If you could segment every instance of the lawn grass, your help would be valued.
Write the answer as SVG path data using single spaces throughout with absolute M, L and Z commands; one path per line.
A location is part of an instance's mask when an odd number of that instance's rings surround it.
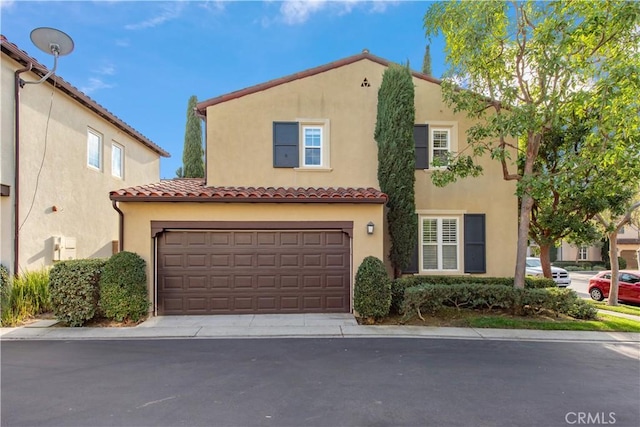
M 482 315 L 468 319 L 468 327 L 481 328 L 520 329 L 555 330 L 589 331 L 624 332 L 640 332 L 640 322 L 632 320 L 599 313 L 596 320 L 580 320 L 562 319 L 556 320 L 528 318 L 508 318 Z
M 379 323 L 386 324 L 399 324 L 444 327 L 464 327 L 510 329 L 561 330 L 584 331 L 629 332 L 640 332 L 640 322 L 599 312 L 596 320 L 582 320 L 574 319 L 568 316 L 557 316 L 548 313 L 524 316 L 516 316 L 503 312 L 496 311 L 492 312 L 461 309 L 461 311 L 451 307 L 443 307 L 434 315 L 427 315 L 423 313 L 424 321 L 416 316 L 410 319 L 404 319 L 400 316 L 391 316 Z
M 617 306 L 608 306 L 606 302 L 602 301 L 600 302 L 590 300 L 589 303 L 595 306 L 599 309 L 604 310 L 612 311 L 621 313 L 633 315 L 640 316 L 640 307 L 631 305 L 624 304 L 620 304 Z

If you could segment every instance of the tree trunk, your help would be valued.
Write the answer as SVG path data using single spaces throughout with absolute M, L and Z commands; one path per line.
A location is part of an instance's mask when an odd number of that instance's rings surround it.
M 617 235 L 618 231 L 617 227 L 614 231 L 609 234 L 610 248 L 609 257 L 610 255 L 611 273 L 611 277 L 609 294 L 608 301 L 607 305 L 612 306 L 618 306 L 618 284 L 619 268 L 617 248 Z
M 525 286 L 526 263 L 527 249 L 531 211 L 533 206 L 533 200 L 530 195 L 526 194 L 522 196 L 522 199 L 520 213 L 520 217 L 518 233 L 517 253 L 514 283 L 515 288 L 524 288 Z
M 551 244 L 539 244 L 540 248 L 540 256 L 541 264 L 543 272 L 545 278 L 552 278 L 551 265 L 550 266 L 551 259 L 550 261 Z

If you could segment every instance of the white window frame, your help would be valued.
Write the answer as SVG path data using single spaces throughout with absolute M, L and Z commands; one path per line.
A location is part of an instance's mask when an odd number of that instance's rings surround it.
M 578 248 L 578 261 L 587 261 L 588 259 L 588 247 L 586 246 L 581 246 L 579 247 Z
M 428 125 L 429 130 L 428 151 L 429 161 L 428 168 L 424 171 L 433 170 L 438 170 L 446 168 L 446 166 L 439 166 L 437 167 L 433 165 L 434 155 L 434 140 L 433 136 L 435 131 L 446 131 L 448 135 L 448 146 L 447 148 L 448 152 L 453 154 L 458 151 L 458 122 L 454 121 L 428 121 L 423 123 Z M 442 151 L 442 148 L 437 149 Z
M 124 148 L 122 145 L 112 141 L 111 160 L 111 170 L 112 176 L 120 179 L 124 179 Z M 116 157 L 114 152 L 119 151 L 120 157 L 118 164 L 115 163 Z M 116 169 L 116 165 L 120 169 L 118 170 Z
M 460 216 L 441 216 L 425 215 L 419 217 L 419 234 L 420 238 L 419 257 L 419 266 L 421 272 L 459 272 L 462 264 L 461 255 L 461 239 L 462 233 L 461 226 L 462 222 Z M 443 247 L 452 244 L 443 242 L 443 220 L 454 220 L 456 225 L 455 242 L 456 264 L 455 268 L 444 268 L 443 263 Z M 436 220 L 436 242 L 432 244 L 424 242 L 424 220 Z M 436 247 L 436 252 L 437 264 L 436 268 L 425 268 L 424 261 L 424 247 L 428 245 Z
M 299 167 L 294 169 L 298 171 L 318 171 L 322 172 L 331 171 L 330 164 L 330 123 L 329 119 L 296 118 L 296 120 L 299 124 Z M 320 165 L 307 165 L 305 131 L 307 129 L 320 129 Z M 313 149 L 318 147 L 309 147 Z
M 323 127 L 316 125 L 302 125 L 302 156 L 303 160 L 302 163 L 303 167 L 323 167 Z M 313 145 L 307 145 L 308 142 L 307 137 L 307 131 L 317 131 L 319 134 L 319 146 Z M 307 155 L 307 149 L 314 150 L 319 152 L 319 164 L 310 164 L 309 161 L 310 159 Z M 314 137 L 317 135 L 313 135 Z
M 98 132 L 92 129 L 88 129 L 87 138 L 87 166 L 92 169 L 99 171 L 103 170 L 102 169 L 103 157 L 103 136 Z M 92 136 L 96 138 L 98 143 L 97 151 L 98 159 L 97 158 L 98 164 L 96 165 L 92 163 L 92 149 L 93 151 L 92 143 L 96 140 L 92 140 Z

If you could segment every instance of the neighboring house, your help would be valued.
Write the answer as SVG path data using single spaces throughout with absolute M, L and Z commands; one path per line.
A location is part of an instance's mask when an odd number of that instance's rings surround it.
M 139 253 L 150 265 L 149 294 L 157 314 L 351 312 L 354 281 L 358 267 L 366 256 L 374 256 L 386 261 L 390 246 L 385 220 L 386 195 L 380 192 L 377 177 L 377 146 L 374 137 L 378 91 L 383 73 L 391 62 L 365 52 L 360 54 L 198 103 L 197 111 L 206 121 L 206 179 L 171 180 L 111 192 L 111 199 L 118 202 L 124 216 L 124 249 Z M 404 273 L 513 276 L 517 236 L 517 202 L 514 182 L 503 181 L 500 164 L 487 156 L 482 160 L 485 171 L 481 177 L 463 180 L 440 189 L 431 184 L 432 165 L 428 162 L 445 150 L 456 152 L 466 148 L 465 135 L 472 122 L 443 104 L 439 81 L 414 71 L 416 119 L 416 212 L 420 221 L 415 236 L 417 248 L 413 266 Z
M 169 154 L 64 80 L 56 75 L 39 84 L 25 84 L 16 97 L 16 76 L 24 81 L 39 81 L 49 70 L 0 35 L 2 57 L 1 92 L 0 199 L 0 263 L 14 273 L 49 266 L 58 259 L 107 257 L 118 251 L 119 229 L 119 216 L 108 197 L 110 190 L 159 180 L 160 157 Z M 18 191 L 16 191 L 16 157 L 18 161 Z M 16 199 L 18 213 L 16 222 Z M 19 148 L 16 155 L 16 142 Z
M 627 224 L 619 231 L 617 240 L 618 248 L 618 255 L 626 260 L 628 269 L 638 269 L 638 260 L 640 256 L 640 228 L 633 224 Z M 572 245 L 565 241 L 563 241 L 561 246 L 558 251 L 558 261 L 586 261 L 597 262 L 602 261 L 602 245 L 580 246 L 580 247 Z

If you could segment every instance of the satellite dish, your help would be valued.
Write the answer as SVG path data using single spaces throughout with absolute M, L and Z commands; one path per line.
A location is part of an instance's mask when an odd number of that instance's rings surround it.
M 46 53 L 56 56 L 63 56 L 72 52 L 74 48 L 74 43 L 70 36 L 59 30 L 47 27 L 41 27 L 33 30 L 30 35 L 31 39 L 35 46 Z

